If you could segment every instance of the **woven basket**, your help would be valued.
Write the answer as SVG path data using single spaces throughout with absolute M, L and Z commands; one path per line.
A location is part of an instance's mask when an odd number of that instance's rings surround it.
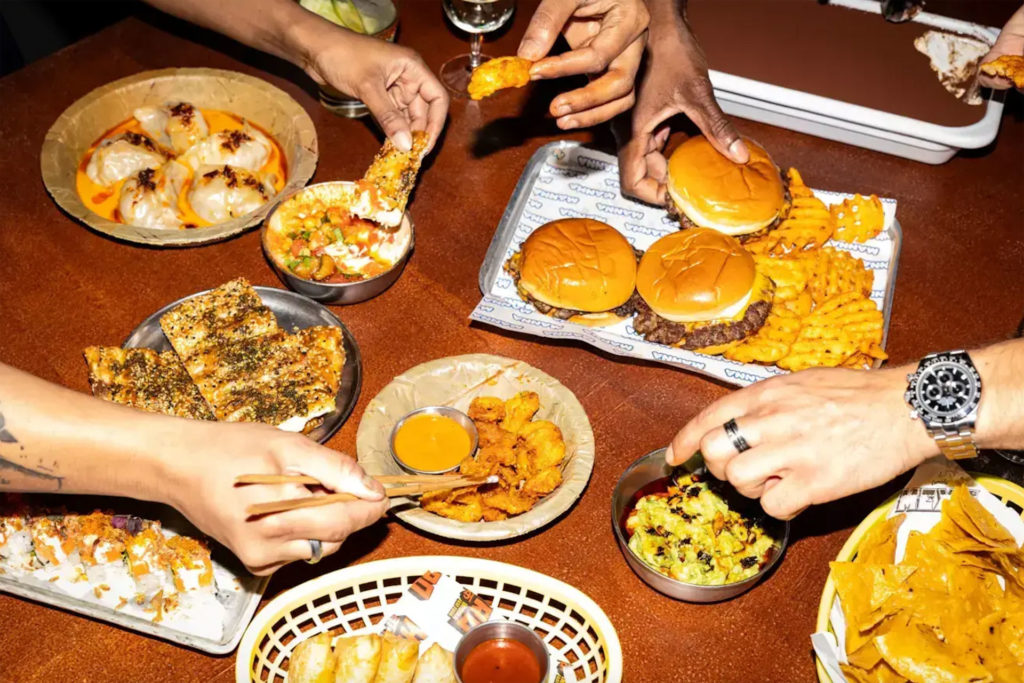
M 868 530 L 885 519 L 899 495 L 898 492 L 876 508 L 857 526 L 836 557 L 836 561 L 843 562 L 851 561 L 856 557 L 859 546 Z M 1024 518 L 1024 488 L 1006 480 L 982 474 L 971 474 L 975 481 L 995 496 L 1002 502 L 1015 510 Z M 819 605 L 815 632 L 833 632 L 830 621 L 830 611 L 836 597 L 836 589 L 830 573 L 825 585 Z M 834 683 L 817 657 L 815 659 L 819 683 Z
M 280 683 L 285 680 L 288 659 L 297 643 L 315 634 L 337 629 L 356 634 L 379 622 L 388 604 L 396 601 L 426 570 L 443 571 L 485 600 L 502 616 L 533 628 L 569 665 L 565 671 L 567 680 L 588 683 L 620 683 L 622 678 L 622 655 L 617 633 L 606 615 L 594 601 L 575 588 L 543 574 L 504 563 L 481 559 L 445 556 L 420 556 L 381 560 L 334 571 L 290 589 L 273 599 L 258 613 L 246 631 L 238 650 L 235 669 L 237 682 L 264 681 Z

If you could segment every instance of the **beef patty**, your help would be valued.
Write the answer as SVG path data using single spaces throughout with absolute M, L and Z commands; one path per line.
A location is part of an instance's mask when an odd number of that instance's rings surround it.
M 759 300 L 749 305 L 742 319 L 735 321 L 712 321 L 708 323 L 674 323 L 656 314 L 642 298 L 637 297 L 636 308 L 636 316 L 633 321 L 633 328 L 649 341 L 671 346 L 677 345 L 684 349 L 693 350 L 741 340 L 755 334 L 763 325 L 771 308 L 771 298 Z

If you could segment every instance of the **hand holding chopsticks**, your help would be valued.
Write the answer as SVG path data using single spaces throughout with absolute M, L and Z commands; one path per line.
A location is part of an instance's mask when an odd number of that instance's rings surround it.
M 455 474 L 451 475 L 388 475 L 373 477 L 385 487 L 385 495 L 390 498 L 405 496 L 415 496 L 430 492 L 481 484 L 489 482 L 491 478 L 475 478 Z M 261 503 L 249 506 L 246 511 L 249 516 L 256 516 L 347 501 L 358 500 L 357 496 L 345 493 L 334 493 L 330 494 Z M 309 484 L 320 484 L 316 478 L 303 475 L 270 475 L 251 474 L 238 476 L 235 480 L 237 484 L 282 484 L 286 483 Z

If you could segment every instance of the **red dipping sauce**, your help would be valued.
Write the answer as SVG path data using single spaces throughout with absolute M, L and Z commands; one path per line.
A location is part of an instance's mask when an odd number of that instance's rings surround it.
M 481 642 L 467 655 L 460 672 L 462 683 L 540 683 L 541 675 L 541 666 L 531 648 L 518 640 L 499 638 Z

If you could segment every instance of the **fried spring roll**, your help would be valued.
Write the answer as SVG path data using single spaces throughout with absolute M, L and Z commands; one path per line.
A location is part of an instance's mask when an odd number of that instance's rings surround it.
M 390 633 L 385 633 L 382 637 L 381 658 L 378 672 L 372 683 L 411 683 L 417 664 L 419 645 L 419 641 L 413 638 L 403 638 Z
M 373 683 L 381 661 L 382 638 L 378 635 L 373 634 L 341 638 L 335 642 L 335 664 L 334 683 Z

